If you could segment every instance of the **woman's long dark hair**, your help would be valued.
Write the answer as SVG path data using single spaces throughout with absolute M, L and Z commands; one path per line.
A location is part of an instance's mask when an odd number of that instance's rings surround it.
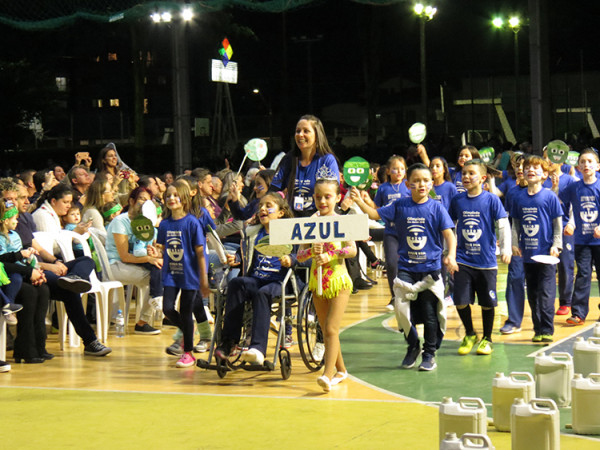
M 339 161 L 329 145 L 324 129 L 324 127 L 320 119 L 313 115 L 304 115 L 297 121 L 306 120 L 311 124 L 315 133 L 315 142 L 316 152 L 315 156 L 324 156 L 327 154 L 332 154 L 335 158 L 339 166 Z M 299 158 L 301 155 L 300 149 L 295 145 L 294 149 L 288 152 L 280 164 L 281 165 L 286 158 L 290 164 L 290 174 L 287 186 L 287 200 L 289 205 L 292 206 L 294 200 L 293 196 L 297 174 Z
M 39 209 L 43 204 L 46 200 L 50 203 L 52 199 L 59 200 L 68 195 L 73 195 L 73 189 L 68 185 L 63 183 L 59 183 L 55 187 L 41 195 L 36 204 L 35 210 Z

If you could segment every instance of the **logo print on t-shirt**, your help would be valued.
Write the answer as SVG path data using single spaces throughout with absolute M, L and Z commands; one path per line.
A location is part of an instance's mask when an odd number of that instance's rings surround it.
M 582 221 L 589 223 L 595 222 L 598 217 L 598 212 L 596 206 L 594 202 L 585 202 L 581 204 L 580 218 L 581 216 Z
M 167 240 L 167 253 L 169 257 L 172 261 L 177 262 L 181 261 L 184 255 L 184 252 L 182 246 L 181 240 L 177 237 L 172 237 Z
M 532 237 L 536 235 L 539 231 L 539 224 L 537 224 L 537 216 L 533 214 L 528 214 L 523 216 L 523 231 L 527 236 Z
M 463 227 L 462 234 L 465 239 L 469 242 L 475 242 L 479 240 L 483 231 L 479 227 L 479 220 L 475 219 L 468 219 L 463 222 Z
M 427 242 L 427 236 L 423 234 L 425 233 L 425 228 L 421 226 L 417 225 L 409 226 L 407 231 L 411 234 L 407 234 L 406 240 L 410 248 L 414 250 L 420 250 L 424 248 Z

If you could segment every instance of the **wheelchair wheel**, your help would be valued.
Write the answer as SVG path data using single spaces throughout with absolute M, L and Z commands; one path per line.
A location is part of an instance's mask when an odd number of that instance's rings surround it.
M 290 377 L 291 373 L 291 360 L 289 351 L 283 348 L 279 350 L 279 357 L 281 374 L 283 379 L 286 380 Z
M 306 285 L 301 294 L 301 298 L 299 304 L 299 311 L 297 315 L 297 327 L 298 343 L 301 356 L 304 363 L 309 370 L 314 372 L 320 369 L 324 363 L 323 360 L 316 360 L 313 355 L 316 343 L 322 344 L 322 333 L 319 326 L 316 312 L 313 303 L 312 294 Z
M 228 371 L 227 365 L 227 361 L 220 358 L 217 358 L 217 366 L 216 370 L 219 377 L 220 378 L 224 378 L 226 375 Z

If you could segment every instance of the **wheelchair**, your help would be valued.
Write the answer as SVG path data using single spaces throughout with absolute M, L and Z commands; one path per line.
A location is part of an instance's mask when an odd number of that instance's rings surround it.
M 227 276 L 223 277 L 214 292 L 214 311 L 215 321 L 213 334 L 210 345 L 208 360 L 198 359 L 196 365 L 200 368 L 211 370 L 215 370 L 220 378 L 224 378 L 228 372 L 240 370 L 263 372 L 271 372 L 276 370 L 278 361 L 282 377 L 285 381 L 291 374 L 291 359 L 289 350 L 284 347 L 285 331 L 287 324 L 292 324 L 293 318 L 285 311 L 291 311 L 291 307 L 299 302 L 300 294 L 294 270 L 289 268 L 281 285 L 281 295 L 273 298 L 271 312 L 275 317 L 277 328 L 277 340 L 275 346 L 275 352 L 272 360 L 265 359 L 263 365 L 251 364 L 241 360 L 242 351 L 247 348 L 250 342 L 252 321 L 252 312 L 250 302 L 246 302 L 240 342 L 233 348 L 227 359 L 223 359 L 216 356 L 215 351 L 221 340 L 227 294 Z
M 303 361 L 307 368 L 312 372 L 318 371 L 323 366 L 324 362 L 323 358 L 324 344 L 322 331 L 319 324 L 313 301 L 312 293 L 308 288 L 308 282 L 302 291 L 298 305 L 298 311 L 296 319 L 296 324 L 299 350 Z

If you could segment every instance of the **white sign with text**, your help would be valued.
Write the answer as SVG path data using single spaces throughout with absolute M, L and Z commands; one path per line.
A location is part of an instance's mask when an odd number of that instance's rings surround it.
M 351 215 L 341 215 L 321 217 L 314 217 L 287 219 L 279 219 L 270 222 L 269 236 L 271 245 L 296 244 L 304 244 L 339 241 L 361 241 L 369 239 L 369 231 L 368 216 L 365 214 L 353 214 Z

